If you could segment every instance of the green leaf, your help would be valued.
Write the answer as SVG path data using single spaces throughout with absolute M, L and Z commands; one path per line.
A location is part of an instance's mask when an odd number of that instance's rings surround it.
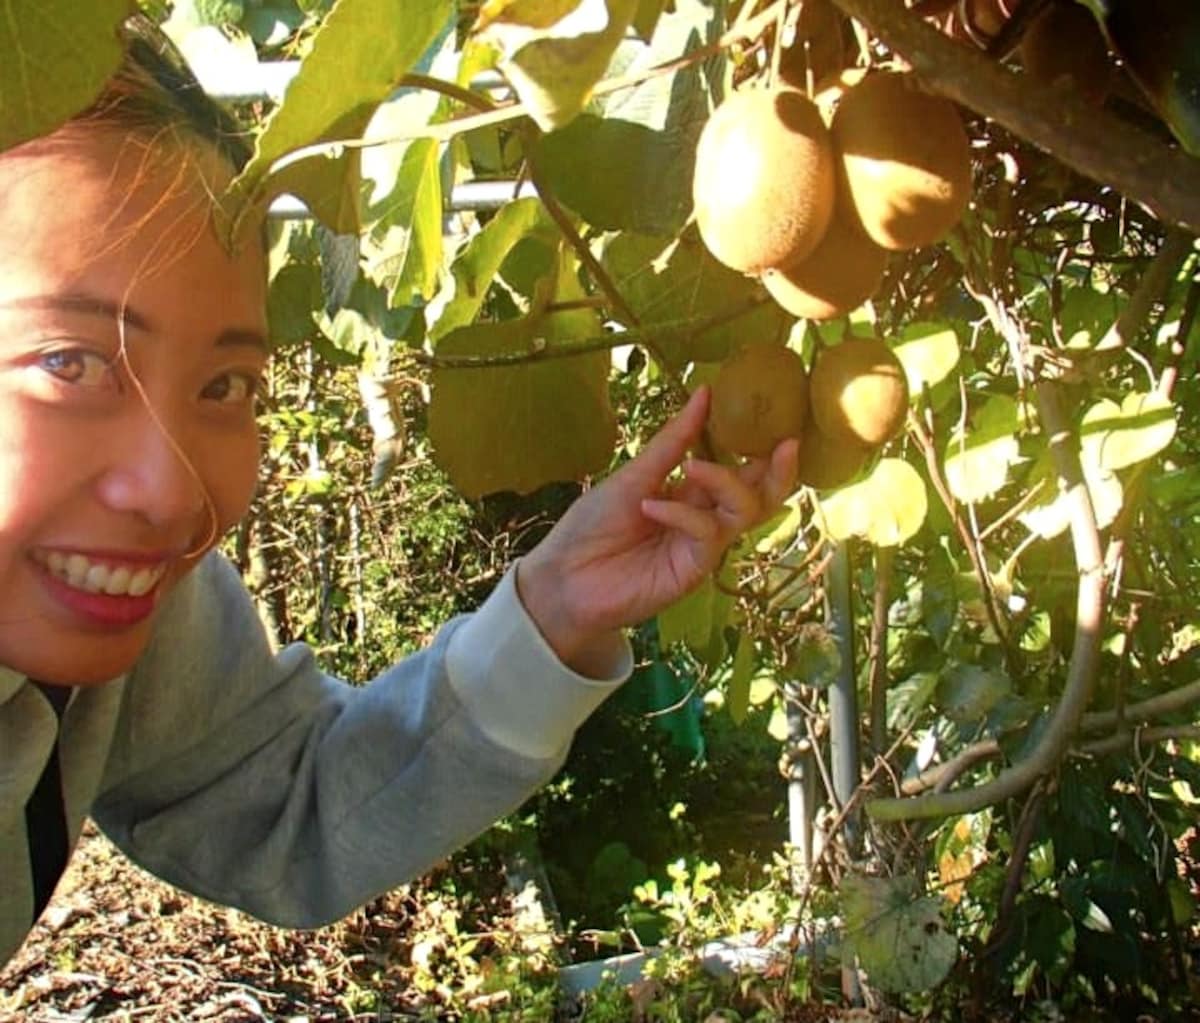
M 941 914 L 941 902 L 935 898 L 918 896 L 915 881 L 904 877 L 889 879 L 849 874 L 843 880 L 840 892 L 848 948 L 854 954 L 872 982 L 884 990 L 895 993 L 929 991 L 948 975 L 958 956 L 957 939 L 947 928 Z
M 309 52 L 259 139 L 252 159 L 231 184 L 225 196 L 232 241 L 251 219 L 251 213 L 285 190 L 300 196 L 319 219 L 337 233 L 356 233 L 359 227 L 360 155 L 358 148 L 284 161 L 293 150 L 319 142 L 359 138 L 378 105 L 390 95 L 400 77 L 408 72 L 450 26 L 455 11 L 449 0 L 339 0 L 314 36 Z
M 267 301 L 268 323 L 271 340 L 276 345 L 297 343 L 309 339 L 315 332 L 315 316 L 323 308 L 323 293 L 319 268 L 308 263 L 290 263 L 283 266 L 275 275 L 270 284 Z
M 939 688 L 939 705 L 951 720 L 961 724 L 979 723 L 1012 689 L 1011 682 L 1004 674 L 975 665 L 958 663 L 951 666 L 942 673 Z
M 927 630 L 939 647 L 944 647 L 957 617 L 958 598 L 955 580 L 955 568 L 948 555 L 940 546 L 931 550 L 921 584 L 921 619 Z
M 608 398 L 609 353 L 602 351 L 499 367 L 433 370 L 428 430 L 436 462 L 448 473 L 457 488 L 469 499 L 500 491 L 530 492 L 549 482 L 581 479 L 608 467 L 616 440 L 616 422 Z M 460 327 L 438 340 L 438 355 L 492 356 L 532 351 L 536 341 L 551 350 L 565 340 L 599 334 L 600 325 L 593 311 L 585 309 L 547 315 L 537 312 L 515 321 Z M 572 266 L 564 259 L 554 294 L 561 302 L 583 297 Z
M 753 302 L 763 295 L 753 280 L 726 268 L 713 258 L 692 229 L 678 239 L 622 232 L 604 248 L 602 262 L 643 326 L 694 321 L 703 324 L 706 320 L 730 315 L 740 309 L 747 311 L 700 332 L 693 328 L 661 335 L 656 341 L 657 350 L 669 366 L 679 368 L 690 362 L 720 362 L 747 337 L 769 341 L 786 339 L 791 320 L 773 301 Z
M 435 341 L 456 328 L 469 324 L 475 319 L 486 298 L 488 288 L 500 269 L 509 253 L 520 240 L 541 230 L 552 234 L 555 230 L 539 199 L 529 198 L 509 203 L 475 236 L 455 261 L 452 268 L 455 293 L 430 331 L 430 338 Z
M 905 370 L 910 394 L 917 396 L 924 387 L 932 387 L 950 375 L 958 366 L 960 357 L 959 343 L 954 329 L 944 324 L 932 323 L 913 323 L 904 328 L 893 349 Z
M 499 65 L 536 123 L 546 132 L 564 126 L 583 109 L 596 82 L 602 77 L 637 10 L 639 0 L 582 0 L 549 26 L 545 22 L 567 5 L 550 4 L 510 5 L 504 21 L 495 21 L 485 29 L 482 38 L 499 46 L 502 55 Z
M 419 139 L 407 148 L 394 187 L 372 232 L 371 257 L 367 267 L 368 276 L 387 289 L 392 306 L 405 306 L 430 299 L 435 291 L 443 256 L 442 200 L 443 196 L 439 166 L 439 146 L 435 140 Z
M 818 499 L 818 518 L 825 533 L 831 540 L 841 541 L 857 535 L 880 547 L 897 546 L 914 537 L 924 522 L 928 508 L 928 498 L 924 482 L 915 469 L 902 459 L 886 458 L 880 461 L 865 479 Z
M 1045 539 L 1051 539 L 1064 533 L 1070 525 L 1070 508 L 1066 493 L 1060 489 L 1049 453 L 1045 452 L 1037 459 L 1026 486 L 1040 489 L 1042 495 L 1019 514 L 1018 518 L 1029 530 Z M 1123 505 L 1123 487 L 1118 477 L 1084 460 L 1082 464 L 1084 477 L 1096 517 L 1097 526 L 1102 529 L 1112 524 Z
M 694 650 L 702 649 L 708 644 L 714 621 L 714 602 L 716 588 L 712 579 L 707 577 L 701 585 L 659 613 L 657 618 L 660 649 L 666 653 L 675 643 L 681 643 Z
M 124 52 L 117 30 L 123 20 L 137 8 L 133 0 L 94 0 L 82 4 L 75 0 L 40 0 L 36 3 L 6 4 L 0 23 L 0 51 L 5 55 L 0 63 L 0 151 L 35 137 L 46 134 L 89 106 L 119 66 Z
M 635 123 L 583 113 L 564 128 L 541 137 L 534 150 L 534 159 L 555 196 L 595 227 L 614 230 L 629 230 L 652 234 L 672 234 L 682 227 L 690 212 L 691 151 L 681 154 L 675 137 Z
M 753 638 L 743 630 L 739 635 L 733 662 L 731 675 L 727 687 L 726 706 L 734 723 L 740 726 L 745 720 L 750 703 L 750 691 L 755 659 L 755 648 Z
M 897 731 L 913 726 L 931 704 L 939 682 L 939 676 L 934 672 L 917 672 L 889 688 L 887 694 L 887 721 L 890 729 Z
M 945 449 L 945 473 L 947 484 L 953 495 L 960 501 L 975 503 L 985 500 L 1000 490 L 1007 481 L 1009 468 L 1019 460 L 1020 454 L 1016 433 L 1019 426 L 1019 413 L 1016 401 L 1005 395 L 995 395 L 988 400 L 977 416 L 975 428 L 968 430 L 955 429 Z
M 1169 399 L 1157 392 L 1138 393 L 1127 394 L 1119 405 L 1106 398 L 1089 408 L 1082 420 L 1081 433 L 1082 457 L 1085 463 L 1109 472 L 1113 472 L 1152 458 L 1166 447 L 1174 437 L 1177 425 L 1174 407 Z

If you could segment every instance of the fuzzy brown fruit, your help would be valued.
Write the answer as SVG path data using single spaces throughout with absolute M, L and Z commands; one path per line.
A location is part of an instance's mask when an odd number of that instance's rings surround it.
M 971 194 L 971 166 L 969 142 L 955 104 L 921 90 L 912 75 L 898 72 L 871 73 L 843 95 L 831 123 L 834 146 L 840 157 L 840 184 L 855 209 L 866 233 L 878 244 L 889 250 L 908 250 L 940 241 L 961 218 Z
M 712 438 L 720 448 L 734 454 L 758 457 L 768 457 L 779 442 L 789 437 L 802 437 L 809 415 L 809 381 L 803 362 L 793 350 L 773 345 L 755 344 L 743 347 L 723 363 L 713 383 L 708 424 Z
M 850 217 L 835 210 L 834 218 L 816 249 L 806 260 L 764 272 L 761 282 L 779 305 L 796 317 L 817 320 L 826 320 L 843 315 L 858 307 L 876 291 L 883 279 L 888 252 L 872 241 Z
M 1084 7 L 1072 0 L 1058 0 L 1043 9 L 1025 31 L 1019 50 L 1025 71 L 1039 81 L 1052 86 L 1065 81 L 1091 103 L 1098 105 L 1103 103 L 1109 91 L 1113 70 L 1103 33 L 1092 14 Z
M 850 338 L 837 345 L 821 350 L 814 363 L 810 381 L 811 416 L 815 427 L 832 441 L 870 447 L 881 446 L 897 434 L 904 424 L 908 405 L 907 377 L 899 360 L 886 344 L 874 338 Z
M 757 274 L 766 268 L 801 259 L 813 251 L 828 226 L 832 214 L 835 190 L 835 164 L 829 132 L 811 99 L 793 88 L 736 92 L 716 109 L 701 133 L 697 148 L 693 185 L 693 197 L 698 227 L 706 245 L 717 259 L 742 273 Z
M 819 490 L 828 490 L 838 488 L 851 480 L 864 468 L 872 453 L 871 448 L 850 442 L 832 440 L 810 423 L 802 439 L 798 459 L 798 483 Z

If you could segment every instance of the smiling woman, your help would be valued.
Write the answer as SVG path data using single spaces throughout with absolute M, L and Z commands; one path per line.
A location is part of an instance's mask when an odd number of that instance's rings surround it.
M 621 628 L 643 621 L 699 584 L 741 532 L 774 510 L 794 485 L 795 444 L 737 469 L 690 459 L 679 482 L 666 483 L 702 432 L 708 400 L 703 389 L 628 463 L 572 506 L 543 542 L 509 571 L 478 612 L 447 623 L 429 647 L 360 687 L 329 677 L 303 645 L 273 652 L 236 570 L 211 548 L 246 509 L 255 485 L 258 456 L 254 401 L 267 356 L 264 257 L 257 243 L 227 252 L 214 231 L 213 202 L 245 153 L 223 113 L 206 99 L 153 27 L 137 18 L 126 27 L 126 64 L 91 110 L 49 135 L 0 154 L 0 962 L 12 953 L 46 904 L 87 814 L 137 863 L 187 890 L 289 927 L 321 925 L 430 866 L 520 803 L 559 767 L 577 725 L 630 673 L 631 653 Z

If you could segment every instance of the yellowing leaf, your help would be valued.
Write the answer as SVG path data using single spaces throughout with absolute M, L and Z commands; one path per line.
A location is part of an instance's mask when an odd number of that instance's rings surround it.
M 1141 393 L 1135 392 L 1125 396 L 1120 405 L 1106 398 L 1092 406 L 1084 415 L 1081 427 L 1081 456 L 1085 463 L 1109 472 L 1113 472 L 1146 460 L 1161 452 L 1173 439 L 1177 426 L 1174 408 L 1169 399 L 1157 392 Z
M 915 469 L 902 459 L 886 458 L 880 461 L 866 478 L 818 500 L 818 518 L 829 539 L 840 541 L 859 535 L 877 546 L 886 547 L 901 545 L 914 536 L 924 523 L 928 508 L 928 499 L 924 482 Z
M 1061 535 L 1069 527 L 1070 515 L 1066 494 L 1060 490 L 1047 455 L 1040 460 L 1031 477 L 1032 485 L 1041 487 L 1042 497 L 1021 512 L 1018 518 L 1030 531 L 1046 539 Z M 1096 517 L 1098 527 L 1102 529 L 1112 524 L 1123 505 L 1123 487 L 1117 475 L 1098 468 L 1085 461 L 1083 465 L 1084 476 Z
M 132 0 L 41 0 L 6 4 L 0 24 L 0 116 L 0 151 L 48 132 L 89 106 L 121 62 L 123 47 L 118 36 L 117 27 L 136 7 Z
M 932 387 L 948 376 L 958 366 L 960 351 L 957 336 L 954 329 L 943 324 L 918 323 L 907 326 L 893 349 L 905 369 L 910 395 L 918 395 L 923 387 Z
M 727 708 L 734 723 L 740 725 L 744 722 L 750 702 L 751 677 L 753 672 L 755 651 L 753 639 L 748 633 L 743 631 L 739 635 L 733 662 L 731 675 L 727 688 Z
M 985 500 L 1000 490 L 1007 483 L 1009 467 L 1019 460 L 1019 445 L 1015 435 L 1019 424 L 1017 403 L 1006 395 L 996 395 L 991 398 L 980 412 L 976 428 L 964 431 L 956 430 L 946 447 L 945 458 L 946 481 L 952 493 L 958 500 L 973 503 Z

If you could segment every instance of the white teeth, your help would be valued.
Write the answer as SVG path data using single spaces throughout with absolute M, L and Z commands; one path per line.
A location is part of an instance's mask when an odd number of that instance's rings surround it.
M 72 587 L 92 593 L 102 593 L 113 596 L 143 596 L 155 587 L 165 574 L 166 566 L 161 564 L 157 566 L 136 568 L 126 565 L 115 566 L 101 562 L 93 562 L 78 553 L 67 555 L 56 551 L 36 556 L 38 560 L 47 567 L 52 574 Z
M 104 588 L 105 593 L 111 595 L 118 595 L 129 591 L 129 584 L 132 573 L 129 568 L 122 566 L 109 572 L 108 579 Z
M 128 584 L 128 593 L 132 596 L 141 596 L 148 592 L 162 576 L 162 569 L 141 569 L 131 578 Z

